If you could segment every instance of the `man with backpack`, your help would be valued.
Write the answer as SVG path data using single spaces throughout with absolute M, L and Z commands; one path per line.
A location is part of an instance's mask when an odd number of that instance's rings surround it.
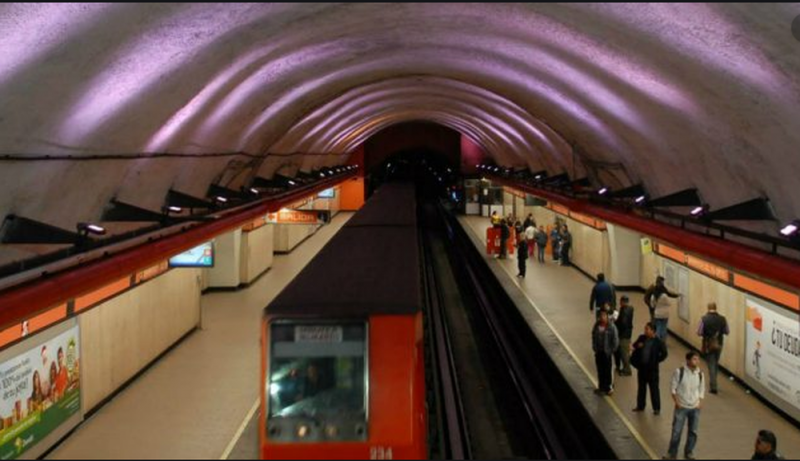
M 699 367 L 700 360 L 698 352 L 691 351 L 686 354 L 686 364 L 674 371 L 671 382 L 671 392 L 675 405 L 675 409 L 672 428 L 672 432 L 668 452 L 664 459 L 676 459 L 684 425 L 688 422 L 688 432 L 686 444 L 684 448 L 684 455 L 686 459 L 694 459 L 693 453 L 697 440 L 699 425 L 699 418 L 703 399 L 705 395 L 705 388 L 704 376 Z
M 719 364 L 724 342 L 724 336 L 729 334 L 730 332 L 727 320 L 724 316 L 718 313 L 716 303 L 712 302 L 707 304 L 708 313 L 702 317 L 701 321 L 697 330 L 697 334 L 702 337 L 702 350 L 705 358 L 708 364 L 709 372 L 710 394 L 718 394 L 717 379 Z

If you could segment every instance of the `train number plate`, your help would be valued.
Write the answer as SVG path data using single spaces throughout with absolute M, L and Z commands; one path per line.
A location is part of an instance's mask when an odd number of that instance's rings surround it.
M 295 342 L 318 343 L 338 343 L 343 341 L 343 329 L 339 326 L 295 326 Z
M 370 460 L 393 460 L 393 451 L 391 447 L 375 446 L 370 447 Z

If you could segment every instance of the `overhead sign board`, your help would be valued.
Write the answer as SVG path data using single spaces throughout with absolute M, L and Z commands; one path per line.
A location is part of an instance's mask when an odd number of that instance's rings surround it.
M 282 210 L 276 213 L 269 213 L 267 216 L 267 222 L 278 224 L 327 224 L 330 220 L 330 210 Z

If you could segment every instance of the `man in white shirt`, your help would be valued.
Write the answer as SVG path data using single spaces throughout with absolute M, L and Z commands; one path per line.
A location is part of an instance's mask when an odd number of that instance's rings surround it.
M 532 257 L 535 244 L 536 243 L 535 238 L 537 231 L 534 222 L 532 224 L 525 228 L 525 239 L 527 240 L 528 252 L 528 257 Z
M 684 453 L 686 459 L 694 459 L 693 453 L 697 440 L 700 411 L 705 394 L 705 382 L 703 374 L 699 367 L 700 360 L 698 352 L 692 351 L 686 354 L 686 365 L 674 371 L 671 381 L 671 394 L 675 404 L 675 410 L 672 429 L 672 433 L 668 453 L 663 459 L 676 459 L 683 428 L 688 419 L 689 427 Z

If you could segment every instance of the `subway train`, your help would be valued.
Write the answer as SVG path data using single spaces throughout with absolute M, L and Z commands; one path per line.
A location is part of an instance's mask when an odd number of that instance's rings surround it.
M 423 294 L 415 185 L 389 183 L 382 186 L 279 295 L 264 310 L 262 329 L 260 452 L 262 459 L 422 459 L 428 457 L 422 308 Z

